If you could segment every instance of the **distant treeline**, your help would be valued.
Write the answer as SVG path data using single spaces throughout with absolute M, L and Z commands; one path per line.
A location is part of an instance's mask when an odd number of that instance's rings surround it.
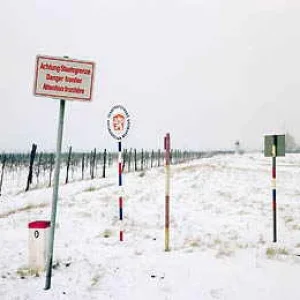
M 55 161 L 55 153 L 43 152 L 39 152 L 36 144 L 33 144 L 30 152 L 26 153 L 2 153 L 0 156 L 1 166 L 0 189 L 0 197 L 5 173 L 16 172 L 24 172 L 24 168 L 29 170 L 24 183 L 24 190 L 28 191 L 35 177 L 36 186 L 38 186 L 42 177 L 43 185 L 52 186 Z M 61 170 L 64 170 L 60 177 L 66 185 L 69 181 L 100 178 L 105 178 L 107 168 L 118 162 L 118 152 L 109 152 L 105 149 L 101 151 L 97 150 L 96 148 L 89 152 L 74 152 L 71 146 L 68 151 L 61 154 Z M 164 165 L 164 151 L 160 150 L 150 150 L 124 149 L 122 152 L 122 164 L 123 172 L 134 172 L 143 171 L 155 167 L 159 167 Z M 178 164 L 192 160 L 222 154 L 231 154 L 235 152 L 231 151 L 212 151 L 206 152 L 174 150 L 171 151 L 171 164 Z M 78 178 L 73 178 L 76 172 Z

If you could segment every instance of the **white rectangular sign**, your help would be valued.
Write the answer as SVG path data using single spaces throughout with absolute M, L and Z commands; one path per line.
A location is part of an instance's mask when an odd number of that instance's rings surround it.
M 42 56 L 37 56 L 36 63 L 36 73 L 34 87 L 34 95 L 69 100 L 91 101 L 92 95 L 93 80 L 95 69 L 95 63 L 88 61 L 82 61 L 65 58 Z

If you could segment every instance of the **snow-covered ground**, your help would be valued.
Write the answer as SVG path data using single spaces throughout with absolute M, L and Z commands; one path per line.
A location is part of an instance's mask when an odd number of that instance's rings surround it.
M 51 290 L 44 291 L 45 273 L 38 277 L 28 275 L 28 224 L 31 220 L 50 219 L 52 188 L 41 188 L 26 192 L 8 192 L 0 198 L 0 226 L 1 230 L 0 247 L 0 299 L 26 299 L 30 300 L 53 299 L 171 299 L 249 299 L 300 300 L 300 256 L 300 201 L 300 155 L 288 155 L 277 160 L 278 243 L 272 243 L 271 159 L 263 157 L 261 153 L 254 154 L 219 156 L 197 160 L 171 167 L 171 205 L 170 252 L 164 252 L 164 226 L 165 176 L 163 167 L 140 172 L 124 174 L 124 185 L 122 193 L 125 197 L 124 207 L 125 227 L 124 242 L 119 241 L 119 225 L 118 197 L 120 193 L 116 172 L 110 172 L 108 178 L 74 182 L 60 187 L 57 221 L 54 249 L 54 266 Z

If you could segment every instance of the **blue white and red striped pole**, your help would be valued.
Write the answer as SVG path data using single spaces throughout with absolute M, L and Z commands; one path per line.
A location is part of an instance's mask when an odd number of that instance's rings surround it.
M 120 140 L 118 143 L 118 181 L 120 189 L 119 200 L 119 213 L 120 227 L 120 231 L 119 235 L 120 241 L 123 241 L 124 236 L 123 231 L 123 204 L 122 185 L 122 145 Z
M 124 197 L 123 199 L 122 178 L 123 167 L 122 162 L 122 146 L 121 141 L 127 134 L 130 128 L 130 124 L 131 124 L 129 115 L 127 111 L 124 106 L 120 105 L 115 105 L 110 111 L 107 118 L 107 124 L 108 130 L 112 137 L 118 140 L 118 173 L 119 197 L 119 216 L 120 232 L 119 237 L 122 242 L 124 238 L 123 227 L 123 205 Z
M 277 242 L 277 212 L 276 193 L 276 166 L 277 146 L 277 136 L 274 135 L 273 137 L 272 154 L 272 201 L 273 221 L 273 242 Z

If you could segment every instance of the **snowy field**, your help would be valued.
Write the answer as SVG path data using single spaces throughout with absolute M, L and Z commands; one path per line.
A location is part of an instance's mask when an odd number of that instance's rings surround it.
M 28 225 L 30 221 L 50 218 L 51 211 L 52 189 L 44 187 L 27 192 L 15 192 L 16 186 L 0 197 L 0 226 L 1 230 L 0 247 L 0 300 L 87 299 L 117 299 L 132 300 L 149 299 L 153 300 L 244 299 L 296 300 L 300 299 L 300 244 L 300 155 L 290 154 L 277 160 L 278 243 L 272 243 L 271 159 L 263 157 L 261 153 L 252 154 L 219 156 L 201 159 L 171 167 L 171 205 L 170 252 L 164 252 L 164 218 L 165 180 L 164 167 L 133 173 L 124 174 L 124 208 L 125 226 L 124 242 L 119 242 L 118 200 L 119 190 L 116 172 L 110 171 L 108 178 L 74 182 L 60 187 L 60 193 L 54 249 L 54 265 L 51 290 L 44 291 L 45 275 L 31 276 L 26 273 L 28 266 Z

